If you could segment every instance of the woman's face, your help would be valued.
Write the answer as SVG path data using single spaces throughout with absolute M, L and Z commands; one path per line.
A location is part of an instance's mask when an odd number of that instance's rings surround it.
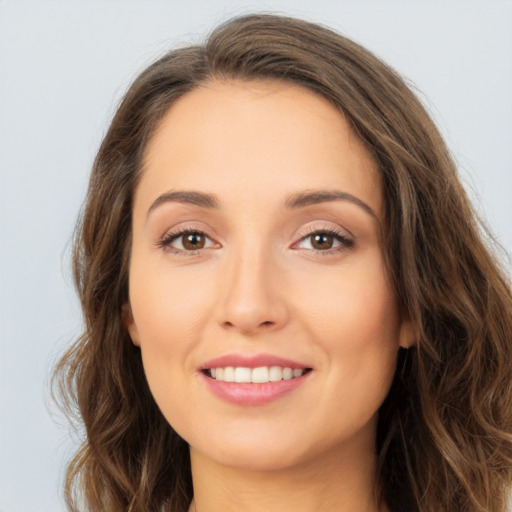
M 130 308 L 125 308 L 125 320 L 133 342 L 140 347 L 149 386 L 160 409 L 173 428 L 190 444 L 193 454 L 224 465 L 257 469 L 289 467 L 333 453 L 359 457 L 362 451 L 374 451 L 376 413 L 387 393 L 394 373 L 397 349 L 410 343 L 410 328 L 401 318 L 384 263 L 379 234 L 383 211 L 381 187 L 375 164 L 340 112 L 325 100 L 296 85 L 268 82 L 212 82 L 184 96 L 169 109 L 147 148 L 145 166 L 134 199 L 132 248 L 129 279 Z

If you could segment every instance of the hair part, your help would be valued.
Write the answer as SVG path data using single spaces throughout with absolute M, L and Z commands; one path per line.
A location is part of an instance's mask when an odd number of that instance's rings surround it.
M 139 349 L 132 344 L 123 324 L 122 307 L 127 303 L 133 196 L 143 168 L 146 145 L 166 112 L 182 96 L 211 80 L 280 80 L 300 85 L 326 98 L 345 116 L 378 165 L 382 177 L 385 208 L 383 242 L 386 261 L 403 314 L 409 316 L 415 327 L 416 347 L 400 350 L 394 383 L 380 411 L 377 444 L 381 496 L 393 511 L 503 512 L 512 478 L 512 295 L 503 272 L 485 244 L 479 222 L 458 179 L 456 168 L 434 123 L 399 75 L 362 47 L 327 28 L 296 19 L 272 15 L 251 15 L 231 20 L 214 31 L 204 45 L 172 50 L 139 75 L 121 102 L 95 159 L 85 204 L 76 228 L 73 254 L 74 276 L 85 319 L 85 331 L 61 359 L 54 376 L 61 398 L 77 408 L 87 431 L 84 442 L 67 469 L 65 489 L 69 511 L 78 511 L 81 506 L 96 512 L 186 511 L 193 494 L 188 447 L 164 419 L 152 397 L 144 375 Z

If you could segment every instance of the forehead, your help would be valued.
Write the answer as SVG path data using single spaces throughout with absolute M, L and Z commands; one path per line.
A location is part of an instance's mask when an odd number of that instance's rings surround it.
M 153 195 L 170 188 L 194 188 L 216 193 L 215 188 L 228 193 L 230 189 L 240 195 L 247 189 L 249 197 L 278 195 L 308 189 L 343 188 L 370 203 L 377 213 L 381 211 L 381 197 L 379 173 L 369 153 L 350 127 L 350 123 L 333 104 L 311 91 L 298 85 L 274 81 L 211 81 L 183 96 L 167 111 L 146 148 L 143 173 L 139 188 L 153 189 Z

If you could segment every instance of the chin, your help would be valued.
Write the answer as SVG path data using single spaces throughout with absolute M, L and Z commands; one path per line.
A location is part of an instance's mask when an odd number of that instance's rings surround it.
M 300 464 L 302 459 L 296 450 L 289 450 L 281 448 L 268 446 L 252 447 L 234 445 L 227 449 L 223 448 L 217 451 L 208 453 L 202 453 L 202 457 L 208 457 L 217 464 L 239 470 L 247 471 L 260 472 L 278 471 L 291 468 Z
M 262 429 L 256 430 L 253 425 L 252 429 L 247 427 L 243 431 L 245 435 L 235 435 L 231 432 L 224 432 L 225 435 L 212 433 L 209 437 L 201 437 L 199 443 L 194 443 L 194 439 L 190 439 L 191 452 L 195 452 L 197 457 L 209 459 L 215 463 L 223 466 L 250 471 L 270 471 L 279 470 L 294 466 L 304 459 L 304 444 L 300 442 L 298 438 L 278 434 L 274 432 L 263 433 Z M 209 439 L 208 443 L 204 443 L 204 439 Z M 298 450 L 297 448 L 303 446 Z

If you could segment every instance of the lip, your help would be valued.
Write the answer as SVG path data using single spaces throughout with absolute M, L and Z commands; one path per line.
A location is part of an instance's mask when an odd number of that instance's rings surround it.
M 212 368 L 235 367 L 255 368 L 263 366 L 278 366 L 296 369 L 312 369 L 310 366 L 285 358 L 269 354 L 260 354 L 248 356 L 236 354 L 229 354 L 208 361 L 199 368 L 199 376 L 211 392 L 222 400 L 240 406 L 261 406 L 272 402 L 298 389 L 306 382 L 312 372 L 306 372 L 302 376 L 287 380 L 263 383 L 241 383 L 218 381 L 208 376 L 205 371 Z
M 238 367 L 255 368 L 265 366 L 276 366 L 287 367 L 293 369 L 301 369 L 310 368 L 312 367 L 286 358 L 274 355 L 261 353 L 263 354 L 246 355 L 236 354 L 228 354 L 208 361 L 199 368 L 201 371 L 212 368 L 233 367 Z

